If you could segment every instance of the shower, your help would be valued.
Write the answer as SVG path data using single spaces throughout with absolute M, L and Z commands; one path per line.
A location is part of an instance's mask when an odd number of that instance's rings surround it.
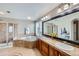
M 17 29 L 17 24 L 11 23 L 1 23 L 0 21 L 0 48 L 12 47 L 10 46 L 12 46 L 13 38 L 17 35 L 16 32 L 17 34 L 17 30 L 16 27 Z

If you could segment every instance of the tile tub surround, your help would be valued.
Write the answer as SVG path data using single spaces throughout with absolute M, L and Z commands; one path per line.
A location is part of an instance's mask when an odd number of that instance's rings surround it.
M 14 40 L 13 43 L 13 47 L 20 47 L 31 48 L 31 49 L 35 48 L 35 45 L 36 41 L 30 41 L 17 39 L 18 40 Z
M 79 48 L 77 47 L 66 44 L 54 39 L 46 38 L 48 37 L 40 36 L 42 37 L 38 37 L 39 39 L 45 42 L 51 46 L 56 48 L 56 49 L 66 53 L 71 56 L 79 56 Z M 60 45 L 63 44 L 65 45 L 63 45 L 59 47 L 60 46 L 56 44 L 60 43 Z M 67 50 L 65 47 L 65 50 L 63 46 L 65 46 L 66 47 L 67 45 Z M 71 46 L 71 50 L 70 48 Z
M 31 48 L 35 48 L 35 44 L 37 39 L 36 38 L 35 36 L 27 36 L 25 37 L 15 38 L 15 40 L 13 42 L 13 46 L 16 47 L 20 47 Z
M 0 50 L 0 56 L 41 56 L 40 52 L 36 49 L 31 49 L 18 47 L 10 47 L 12 48 L 7 48 L 3 49 L 5 48 L 1 49 Z

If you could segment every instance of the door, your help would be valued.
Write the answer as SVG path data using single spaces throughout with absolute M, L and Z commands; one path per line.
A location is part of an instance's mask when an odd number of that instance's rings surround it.
M 14 24 L 10 23 L 8 25 L 8 42 L 11 42 L 13 39 L 13 37 L 14 33 L 13 35 L 14 30 L 13 25 Z
M 17 24 L 9 23 L 8 26 L 8 42 L 12 42 L 15 36 L 16 38 L 17 36 Z
M 73 27 L 74 35 L 74 40 L 79 40 L 79 36 L 78 38 L 79 34 L 79 21 L 77 20 L 76 19 L 73 23 Z
M 0 22 L 0 46 L 1 48 L 7 46 L 9 46 L 9 42 L 11 42 L 10 45 L 11 45 L 14 37 L 17 36 L 17 25 L 16 24 L 8 23 L 3 22 L 5 23 Z
M 6 43 L 7 42 L 6 39 L 6 31 L 7 27 L 6 29 L 6 23 L 0 23 L 0 45 Z

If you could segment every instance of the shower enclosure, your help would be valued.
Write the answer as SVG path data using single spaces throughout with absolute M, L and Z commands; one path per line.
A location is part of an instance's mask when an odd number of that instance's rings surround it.
M 11 47 L 12 45 L 13 39 L 17 34 L 16 35 L 17 31 L 17 24 L 11 23 L 1 23 L 0 21 L 0 48 L 2 48 Z

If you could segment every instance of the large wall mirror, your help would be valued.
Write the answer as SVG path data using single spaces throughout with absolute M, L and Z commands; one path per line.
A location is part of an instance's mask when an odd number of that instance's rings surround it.
M 79 43 L 79 9 L 74 9 L 73 11 L 68 13 L 69 12 L 64 13 L 63 15 L 61 14 L 57 16 L 52 18 L 49 20 L 43 22 L 43 35 L 49 36 L 52 37 L 60 38 L 64 40 L 75 42 Z

